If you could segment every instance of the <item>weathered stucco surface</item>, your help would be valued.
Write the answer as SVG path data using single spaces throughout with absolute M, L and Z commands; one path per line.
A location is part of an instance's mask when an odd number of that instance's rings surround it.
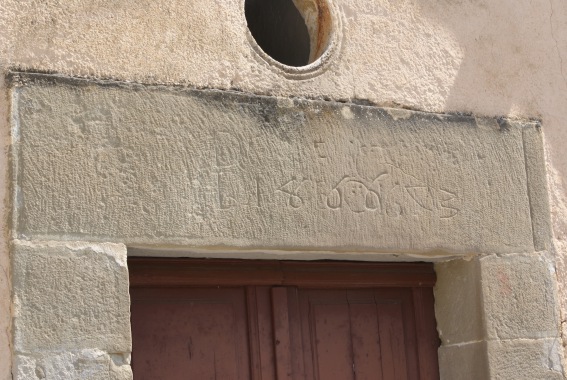
M 510 123 L 504 120 L 429 114 L 337 103 L 259 97 L 215 91 L 187 91 L 115 84 L 97 85 L 82 81 L 57 80 L 50 76 L 22 76 L 14 92 L 16 190 L 15 225 L 19 238 L 45 240 L 82 238 L 139 244 L 291 249 L 356 250 L 427 254 L 432 251 L 455 253 L 480 253 L 531 252 L 547 248 L 546 233 L 549 228 L 538 215 L 548 215 L 543 172 L 526 168 L 543 166 L 542 144 L 539 127 L 534 123 Z
M 567 2 L 559 0 L 533 2 L 474 0 L 463 1 L 443 0 L 382 0 L 378 1 L 344 0 L 339 5 L 342 15 L 342 49 L 322 75 L 301 81 L 286 79 L 257 57 L 246 36 L 242 0 L 207 1 L 203 0 L 162 2 L 138 1 L 79 0 L 73 2 L 18 0 L 4 0 L 0 5 L 0 69 L 20 68 L 55 71 L 70 75 L 86 75 L 152 83 L 174 83 L 200 87 L 233 88 L 251 92 L 287 96 L 321 97 L 335 99 L 367 99 L 382 105 L 400 105 L 426 111 L 455 111 L 494 116 L 505 115 L 541 119 L 546 142 L 554 238 L 552 250 L 558 265 L 558 277 L 562 282 L 567 276 L 567 156 L 564 152 L 567 133 Z M 6 238 L 0 247 L 0 358 L 9 357 L 9 264 Z M 0 196 L 7 201 L 9 109 L 2 75 L 0 79 L 0 138 L 2 150 L 0 157 Z M 9 231 L 9 209 L 3 201 L 0 211 L 4 237 Z M 0 379 L 9 379 L 9 360 L 0 360 Z M 567 307 L 565 288 L 560 282 L 565 311 Z

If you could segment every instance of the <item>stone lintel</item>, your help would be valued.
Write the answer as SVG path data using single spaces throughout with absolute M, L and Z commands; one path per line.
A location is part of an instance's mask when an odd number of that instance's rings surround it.
M 548 234 L 544 173 L 539 169 L 542 164 L 540 129 L 534 122 L 504 122 L 500 119 L 434 114 L 323 101 L 266 97 L 240 93 L 78 80 L 46 75 L 17 74 L 13 85 L 15 158 L 15 232 L 20 239 L 111 241 L 136 246 L 235 247 L 247 249 L 279 248 L 292 250 L 313 249 L 327 250 L 450 254 L 530 252 L 546 246 Z

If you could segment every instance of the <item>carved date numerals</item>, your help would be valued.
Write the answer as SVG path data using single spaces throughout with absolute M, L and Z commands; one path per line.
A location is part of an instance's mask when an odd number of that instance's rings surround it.
M 309 182 L 306 180 L 299 180 L 294 177 L 289 181 L 283 184 L 277 191 L 283 193 L 287 196 L 287 205 L 293 208 L 299 208 L 303 206 L 305 202 L 303 198 L 300 194 L 300 189 L 305 182 Z

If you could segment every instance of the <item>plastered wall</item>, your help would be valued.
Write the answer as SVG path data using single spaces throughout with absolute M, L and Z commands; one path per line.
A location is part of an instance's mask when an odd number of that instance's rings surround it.
M 546 142 L 548 175 L 554 236 L 553 254 L 555 255 L 563 309 L 567 310 L 567 297 L 562 279 L 567 277 L 567 161 L 565 151 L 567 135 L 567 3 L 561 0 L 539 1 L 413 0 L 381 1 L 344 0 L 336 4 L 341 13 L 340 48 L 320 75 L 300 81 L 286 78 L 264 62 L 251 47 L 247 34 L 242 1 L 231 0 L 215 1 L 195 0 L 163 2 L 145 1 L 32 1 L 4 0 L 0 5 L 0 69 L 4 72 L 11 68 L 58 72 L 69 75 L 99 77 L 148 83 L 172 83 L 198 87 L 230 88 L 253 93 L 345 100 L 364 99 L 380 105 L 393 105 L 434 112 L 463 112 L 483 115 L 541 119 Z M 4 201 L 2 206 L 3 242 L 0 249 L 0 358 L 9 358 L 10 322 L 8 239 L 10 228 L 7 199 L 8 187 L 9 106 L 2 75 L 0 81 L 0 140 L 2 144 L 0 194 Z M 0 360 L 0 379 L 10 379 L 10 360 Z

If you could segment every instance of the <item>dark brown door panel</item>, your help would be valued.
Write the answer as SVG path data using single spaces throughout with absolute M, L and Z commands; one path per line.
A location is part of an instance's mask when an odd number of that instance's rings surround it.
M 431 264 L 377 264 L 266 262 L 221 260 L 143 259 L 129 260 L 131 282 L 133 347 L 133 370 L 135 380 L 157 379 L 352 380 L 438 380 L 437 351 L 439 341 L 435 328 L 432 287 L 436 279 Z
M 137 288 L 131 290 L 132 304 L 131 308 L 133 339 L 133 365 L 136 379 L 144 380 L 169 379 L 200 379 L 204 380 L 225 379 L 246 380 L 250 378 L 247 315 L 245 305 L 245 293 L 243 289 L 218 289 L 212 288 L 184 289 L 153 289 Z

